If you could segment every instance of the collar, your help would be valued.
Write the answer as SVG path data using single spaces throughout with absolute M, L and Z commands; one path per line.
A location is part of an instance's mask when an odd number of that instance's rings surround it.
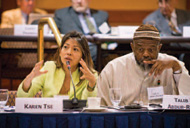
M 24 18 L 28 17 L 26 16 L 28 15 L 21 10 L 21 13 Z
M 177 17 L 176 10 L 174 9 L 171 14 L 171 18 L 175 18 L 176 20 Z
M 72 74 L 73 80 L 75 85 L 77 85 L 79 83 L 80 79 L 80 75 L 79 68 L 77 68 Z
M 89 8 L 88 8 L 85 13 L 87 13 L 90 17 L 91 15 L 91 13 Z
M 87 14 L 87 16 L 91 17 L 91 12 L 89 8 L 83 13 L 80 13 L 80 15 Z

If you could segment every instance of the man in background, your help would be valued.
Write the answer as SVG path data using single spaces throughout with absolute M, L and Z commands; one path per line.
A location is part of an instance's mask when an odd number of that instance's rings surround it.
M 35 0 L 17 0 L 17 6 L 18 4 L 19 8 L 9 10 L 2 13 L 1 29 L 2 28 L 13 28 L 15 24 L 28 24 L 28 22 L 29 14 L 32 13 L 47 14 L 47 12 L 43 10 L 36 8 L 35 7 Z
M 69 32 L 73 30 L 75 30 L 82 33 L 86 35 L 91 34 L 89 35 L 96 33 L 106 33 L 109 29 L 107 25 L 108 17 L 108 13 L 103 11 L 91 9 L 89 8 L 90 0 L 71 0 L 71 2 L 72 6 L 57 10 L 56 10 L 54 18 L 58 28 L 62 34 L 68 33 Z M 89 42 L 89 46 L 92 58 L 94 62 L 96 62 L 97 50 L 97 48 L 95 44 Z M 104 32 L 99 28 L 102 27 L 106 32 Z
M 131 43 L 131 47 L 133 52 L 117 58 L 112 61 L 110 61 L 102 71 L 99 77 L 97 82 L 98 92 L 98 96 L 101 97 L 102 105 L 111 106 L 113 105 L 110 99 L 109 88 L 120 88 L 122 97 L 119 105 L 123 106 L 124 105 L 128 105 L 132 104 L 136 102 L 142 103 L 145 105 L 149 104 L 147 89 L 153 87 L 158 87 L 163 86 L 163 91 L 165 95 L 180 95 L 178 94 L 186 95 L 190 95 L 190 88 L 189 84 L 190 80 L 190 75 L 189 77 L 188 72 L 184 66 L 183 62 L 177 60 L 177 58 L 170 56 L 166 54 L 159 53 L 161 48 L 162 44 L 160 44 L 160 34 L 158 30 L 154 26 L 150 25 L 141 25 L 134 34 L 133 38 L 133 42 Z M 156 102 L 161 104 L 161 101 Z
M 179 1 L 177 0 L 159 0 L 158 2 L 159 8 L 160 9 L 158 9 L 149 15 L 143 20 L 143 24 L 151 24 L 155 26 L 159 31 L 162 37 L 163 36 L 182 36 L 184 26 L 190 26 L 190 12 L 183 10 L 175 8 Z M 190 50 L 190 44 L 186 43 L 171 43 L 170 46 L 170 48 L 176 48 L 177 50 L 182 49 Z M 190 64 L 189 59 L 190 55 L 188 54 L 185 55 L 183 54 L 179 56 L 182 58 L 180 59 L 184 61 L 188 70 L 190 71 Z M 163 46 L 165 47 L 163 48 L 169 48 L 167 47 Z M 184 59 L 183 57 L 184 55 Z
M 36 0 L 17 0 L 17 2 L 18 8 L 14 9 L 8 10 L 2 13 L 1 24 L 1 28 L 5 28 L 2 30 L 2 34 L 6 34 L 11 35 L 13 34 L 13 29 L 15 24 L 28 24 L 29 14 L 34 13 L 43 14 L 47 14 L 47 12 L 43 10 L 36 8 L 35 4 L 36 2 Z M 4 54 L 3 57 L 3 62 L 2 66 L 5 68 L 8 67 L 6 68 L 13 67 L 11 68 L 19 67 L 23 67 L 27 68 L 28 67 L 33 67 L 34 65 L 37 61 L 37 57 L 36 53 L 19 53 L 17 54 Z M 1 45 L 2 48 L 35 48 L 37 47 L 37 43 L 29 42 L 2 42 Z M 13 28 L 11 29 L 5 29 L 7 28 Z M 29 60 L 31 61 L 28 61 Z

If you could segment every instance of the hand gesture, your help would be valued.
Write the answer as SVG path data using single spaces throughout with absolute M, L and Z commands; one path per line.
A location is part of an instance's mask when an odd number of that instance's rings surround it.
M 40 67 L 41 68 L 43 64 L 43 60 L 35 64 L 35 66 L 31 72 L 25 79 L 23 83 L 23 90 L 26 92 L 28 92 L 29 88 L 30 90 L 31 82 L 33 79 L 34 78 L 40 75 L 47 73 L 49 71 L 40 71 Z
M 30 74 L 34 77 L 33 78 L 46 73 L 49 71 L 45 70 L 47 71 L 40 71 L 40 67 L 41 68 L 43 64 L 43 60 L 35 64 L 35 66 L 31 72 Z
M 150 61 L 144 61 L 145 64 L 153 64 L 153 65 L 149 73 L 149 77 L 150 76 L 154 73 L 154 77 L 158 76 L 156 75 L 161 75 L 162 72 L 166 69 L 172 68 L 173 69 L 173 73 L 174 72 L 181 69 L 181 67 L 179 63 L 175 60 L 152 60 Z
M 86 64 L 82 58 L 81 59 L 79 62 L 80 63 L 82 67 L 80 67 L 80 69 L 83 73 L 83 75 L 79 78 L 82 79 L 87 79 L 89 82 L 89 86 L 93 88 L 95 86 L 96 80 L 95 76 L 94 75 L 88 68 Z

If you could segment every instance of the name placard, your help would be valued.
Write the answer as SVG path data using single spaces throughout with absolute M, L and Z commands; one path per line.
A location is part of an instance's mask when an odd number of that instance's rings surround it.
M 175 95 L 164 95 L 163 98 L 163 105 L 162 103 L 163 108 L 168 109 L 183 109 L 190 110 L 190 96 Z
M 58 113 L 63 112 L 63 99 L 59 98 L 16 98 L 16 107 L 15 112 L 26 113 Z
M 183 37 L 190 37 L 190 26 L 184 26 L 183 29 Z
M 118 26 L 119 35 L 122 36 L 133 37 L 135 30 L 139 27 L 137 26 Z
M 24 36 L 22 35 L 31 36 L 37 36 L 38 32 L 38 25 L 23 25 L 18 24 L 14 25 L 14 35 L 21 36 L 21 35 Z M 50 29 L 49 29 L 48 25 L 44 25 L 44 35 L 48 35 L 50 33 Z
M 99 26 L 99 29 L 101 33 L 105 34 L 109 32 L 110 30 L 110 28 L 106 22 L 103 23 L 103 24 Z
M 160 86 L 158 87 L 151 87 L 147 88 L 148 94 L 148 98 L 149 100 L 158 99 L 162 99 L 164 94 L 163 87 L 164 86 Z

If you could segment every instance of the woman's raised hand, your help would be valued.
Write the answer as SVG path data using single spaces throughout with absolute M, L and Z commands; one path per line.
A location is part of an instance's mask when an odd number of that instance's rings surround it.
M 29 75 L 28 74 L 23 83 L 23 90 L 26 92 L 28 92 L 30 88 L 31 84 L 31 83 L 33 79 L 34 78 L 40 75 L 44 74 L 48 72 L 47 70 L 45 71 L 40 71 L 40 67 L 41 68 L 43 64 L 43 60 L 35 64 L 35 66 Z
M 83 75 L 79 78 L 82 79 L 87 79 L 89 81 L 89 85 L 92 89 L 94 87 L 96 83 L 96 79 L 94 75 L 88 68 L 86 64 L 82 58 L 81 59 L 79 62 L 80 63 L 82 67 L 80 67 L 80 69 L 83 73 Z

